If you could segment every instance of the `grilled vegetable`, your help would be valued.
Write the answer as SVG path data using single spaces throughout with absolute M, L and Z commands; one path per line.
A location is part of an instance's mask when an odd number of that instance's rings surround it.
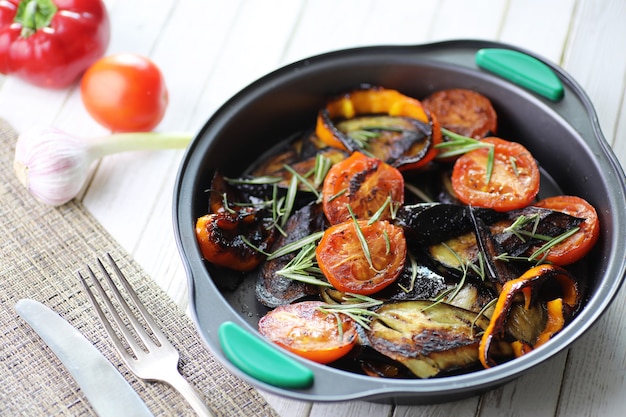
M 564 269 L 555 265 L 545 264 L 530 269 L 520 277 L 505 284 L 499 296 L 488 326 L 482 336 L 480 344 L 480 360 L 484 367 L 489 368 L 498 363 L 491 350 L 493 343 L 505 341 L 507 323 L 513 306 L 517 301 L 517 296 L 522 296 L 524 309 L 529 309 L 535 303 L 545 303 L 548 317 L 543 329 L 534 341 L 517 341 L 517 351 L 521 353 L 531 350 L 546 342 L 555 334 L 570 320 L 580 307 L 582 298 L 578 283 L 574 277 Z
M 329 313 L 322 310 L 324 303 L 317 301 L 306 301 L 297 303 L 279 306 L 260 319 L 258 326 L 260 333 L 273 342 L 289 350 L 298 355 L 319 363 L 328 363 L 336 360 L 347 354 L 355 345 L 357 341 L 356 325 L 349 317 L 341 313 L 335 314 Z
M 387 220 L 392 218 L 392 211 L 404 202 L 404 180 L 402 174 L 396 169 L 378 159 L 368 157 L 359 152 L 354 152 L 350 157 L 334 165 L 328 173 L 324 181 L 322 193 L 322 199 L 324 211 L 331 224 L 338 224 L 351 218 L 350 209 L 357 219 L 371 219 L 376 213 L 379 220 Z M 382 209 L 382 213 L 377 213 Z
M 428 113 L 418 100 L 404 95 L 395 90 L 373 87 L 353 91 L 330 101 L 318 114 L 316 132 L 319 138 L 330 146 L 353 152 L 357 151 L 366 152 L 402 170 L 411 170 L 423 167 L 435 158 L 437 151 L 434 146 L 441 141 L 441 132 L 436 118 Z M 365 120 L 360 136 L 356 135 L 352 123 L 343 123 L 344 131 L 335 124 L 339 121 L 364 115 L 385 115 L 412 119 L 412 121 L 401 120 L 391 123 L 389 118 L 375 119 L 383 122 L 383 126 L 374 126 L 371 120 Z M 408 122 L 411 126 L 407 129 L 400 128 L 402 134 L 397 135 L 390 133 L 399 129 L 394 124 L 407 126 Z M 393 143 L 397 149 L 392 151 L 379 143 Z
M 304 259 L 297 264 L 292 264 L 298 253 L 293 252 L 268 260 L 261 267 L 257 278 L 256 289 L 257 299 L 266 306 L 272 308 L 291 303 L 318 294 L 319 290 L 317 285 L 297 279 L 297 274 L 301 274 L 303 277 L 310 276 L 317 278 L 323 278 L 322 274 L 314 271 L 315 248 L 313 242 L 308 261 Z M 322 230 L 325 225 L 325 218 L 319 204 L 304 206 L 291 216 L 284 227 L 285 236 L 280 235 L 271 248 L 272 252 L 298 241 Z
M 394 282 L 402 270 L 406 259 L 406 243 L 402 229 L 385 221 L 376 221 L 370 224 L 366 221 L 349 220 L 333 226 L 326 230 L 316 250 L 316 256 L 320 269 L 333 287 L 341 291 L 366 295 L 372 294 L 384 288 Z
M 227 211 L 216 213 L 208 214 L 199 218 L 196 223 L 196 234 L 203 257 L 213 264 L 239 271 L 249 271 L 259 266 L 265 258 L 263 252 L 269 248 L 275 236 L 275 229 L 271 227 L 270 219 L 262 215 L 260 211 L 252 208 L 244 208 L 235 212 Z
M 497 115 L 489 99 L 483 95 L 475 91 L 467 89 L 449 89 L 437 91 L 430 95 L 422 101 L 423 105 L 433 114 L 435 114 L 442 127 L 458 134 L 476 139 L 480 139 L 490 134 L 492 135 L 497 133 Z
M 573 263 L 581 259 L 590 252 L 595 245 L 599 237 L 600 227 L 598 216 L 594 207 L 582 198 L 575 196 L 553 196 L 540 201 L 534 204 L 537 207 L 547 208 L 574 216 L 583 220 L 575 234 L 569 237 L 555 246 L 548 249 L 545 257 L 546 261 L 550 262 L 563 266 Z M 539 250 L 542 245 L 537 245 L 533 250 Z
M 449 372 L 472 366 L 478 362 L 478 348 L 481 333 L 489 324 L 488 319 L 476 313 L 443 303 L 434 304 L 429 301 L 406 301 L 408 302 L 388 303 L 375 310 L 376 315 L 366 332 L 368 343 L 375 350 L 399 362 L 411 370 L 417 377 L 424 378 L 432 377 L 444 372 Z
M 539 190 L 540 175 L 536 162 L 528 150 L 520 144 L 493 137 L 485 139 L 481 142 L 493 145 L 493 156 L 490 155 L 490 148 L 477 149 L 463 155 L 456 160 L 452 175 L 452 185 L 456 195 L 463 203 L 474 206 L 489 208 L 499 211 L 506 211 L 522 208 L 532 203 Z

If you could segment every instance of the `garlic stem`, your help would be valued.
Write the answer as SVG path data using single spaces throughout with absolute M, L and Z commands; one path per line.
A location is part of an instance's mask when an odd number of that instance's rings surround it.
M 19 180 L 37 200 L 45 204 L 56 206 L 63 204 L 75 197 L 82 188 L 87 179 L 90 167 L 94 161 L 107 155 L 128 151 L 185 148 L 194 136 L 190 133 L 159 133 L 153 132 L 119 133 L 97 139 L 85 140 L 66 133 L 58 129 L 35 127 L 21 134 L 18 138 L 15 150 L 14 170 Z
M 170 149 L 183 149 L 188 145 L 193 137 L 193 134 L 185 132 L 167 132 L 163 133 L 155 132 L 136 132 L 134 133 L 117 133 L 88 142 L 88 149 L 95 159 L 116 153 L 131 151 L 147 150 Z

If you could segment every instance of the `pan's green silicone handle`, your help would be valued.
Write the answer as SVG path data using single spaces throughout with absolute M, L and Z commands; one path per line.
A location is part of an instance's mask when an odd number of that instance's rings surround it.
M 228 321 L 221 324 L 218 330 L 218 335 L 222 349 L 227 358 L 238 368 L 253 378 L 271 385 L 285 388 L 298 389 L 306 388 L 312 385 L 314 378 L 313 372 L 309 369 L 261 339 L 253 335 L 235 323 Z
M 521 86 L 537 93 L 551 100 L 556 101 L 560 100 L 564 94 L 563 84 L 553 70 L 543 62 L 531 56 L 514 50 L 497 48 L 485 48 L 479 50 L 476 54 L 475 59 L 478 66 L 484 69 L 492 72 Z

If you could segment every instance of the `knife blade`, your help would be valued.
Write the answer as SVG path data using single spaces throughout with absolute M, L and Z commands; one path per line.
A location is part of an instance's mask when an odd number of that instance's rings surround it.
M 27 299 L 21 299 L 15 305 L 16 311 L 35 331 L 51 349 L 71 374 L 98 415 L 102 417 L 112 417 L 127 416 L 148 417 L 153 415 L 139 396 L 125 379 L 111 363 L 107 360 L 97 348 L 93 345 L 75 328 L 58 314 L 38 301 Z

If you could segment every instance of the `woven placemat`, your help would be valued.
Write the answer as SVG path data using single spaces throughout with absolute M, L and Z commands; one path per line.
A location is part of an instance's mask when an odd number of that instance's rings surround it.
M 109 252 L 125 273 L 141 299 L 160 324 L 181 355 L 180 371 L 202 395 L 215 413 L 224 416 L 278 416 L 255 389 L 231 374 L 205 349 L 191 321 L 183 312 L 100 225 L 80 203 L 71 202 L 58 208 L 47 207 L 35 201 L 17 180 L 12 170 L 16 133 L 6 122 L 0 120 L 0 416 L 83 416 L 95 414 L 76 383 L 57 358 L 32 329 L 15 312 L 14 305 L 19 299 L 30 298 L 40 301 L 57 312 L 83 333 L 122 373 L 156 416 L 193 415 L 187 404 L 178 393 L 165 384 L 138 380 L 122 363 L 83 291 L 75 271 L 85 271 L 85 263 L 93 263 L 97 257 Z

